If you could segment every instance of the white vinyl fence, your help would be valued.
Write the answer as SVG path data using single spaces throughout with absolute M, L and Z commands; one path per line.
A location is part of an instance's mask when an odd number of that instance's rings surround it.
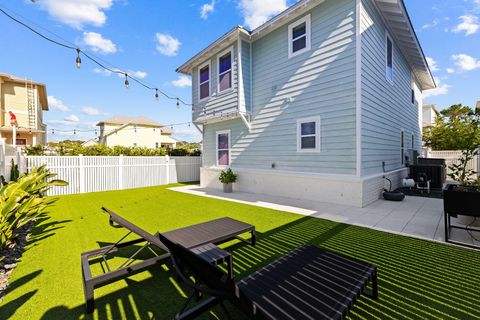
M 163 185 L 170 183 L 200 181 L 200 175 L 201 157 L 138 157 L 116 156 L 28 156 L 22 157 L 20 166 L 22 171 L 28 170 L 45 164 L 52 172 L 57 174 L 56 179 L 61 179 L 70 183 L 68 187 L 56 187 L 50 190 L 49 195 L 71 194 L 134 188 Z
M 449 171 L 448 167 L 453 164 L 459 164 L 462 153 L 463 152 L 459 150 L 453 151 L 432 151 L 428 150 L 427 153 L 427 158 L 441 158 L 446 160 L 447 170 L 448 175 Z M 480 149 L 478 154 L 468 163 L 467 168 L 476 172 L 480 177 Z

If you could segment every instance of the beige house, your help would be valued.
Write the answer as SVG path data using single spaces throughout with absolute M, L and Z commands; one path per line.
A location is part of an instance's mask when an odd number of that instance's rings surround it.
M 440 114 L 435 104 L 424 104 L 422 108 L 422 126 L 423 128 L 430 127 L 435 125 L 435 121 L 438 115 Z
M 156 148 L 163 147 L 167 149 L 177 148 L 176 147 L 177 140 L 171 137 L 171 129 L 149 118 L 141 116 L 137 117 L 119 116 L 114 116 L 103 121 L 97 124 L 100 128 L 100 134 L 99 143 L 110 147 L 115 146 L 138 147 Z
M 48 111 L 48 105 L 46 89 L 46 85 L 34 81 L 0 73 L 0 108 L 1 112 L 0 121 L 0 137 L 5 139 L 7 144 L 14 145 L 13 136 L 13 124 L 16 124 L 16 146 L 46 144 L 46 126 L 43 122 L 43 111 Z M 17 121 L 12 121 L 12 113 Z

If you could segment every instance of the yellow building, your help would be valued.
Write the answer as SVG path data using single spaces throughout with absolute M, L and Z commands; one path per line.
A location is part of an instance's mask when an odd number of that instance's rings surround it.
M 0 108 L 1 112 L 0 121 L 0 137 L 5 139 L 6 144 L 13 145 L 13 132 L 14 130 L 9 111 L 14 114 L 16 118 L 16 146 L 46 144 L 46 126 L 43 122 L 43 111 L 48 111 L 48 105 L 46 89 L 46 85 L 34 81 L 20 78 L 5 74 L 0 73 Z
M 102 121 L 96 125 L 100 127 L 100 136 L 99 143 L 111 147 L 115 146 L 136 147 L 158 148 L 162 147 L 167 149 L 171 149 L 176 147 L 177 140 L 171 137 L 171 128 L 162 125 L 146 117 L 140 116 L 141 117 L 115 116 Z

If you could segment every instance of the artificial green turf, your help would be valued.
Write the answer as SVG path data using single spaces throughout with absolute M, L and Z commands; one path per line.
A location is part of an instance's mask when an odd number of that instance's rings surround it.
M 379 300 L 375 301 L 363 296 L 357 301 L 349 316 L 355 319 L 469 319 L 480 318 L 480 252 L 318 219 L 248 205 L 189 195 L 168 190 L 164 187 L 158 187 L 99 193 L 63 196 L 34 230 L 28 246 L 12 276 L 8 293 L 0 306 L 0 319 L 172 319 L 184 300 L 185 285 L 177 285 L 174 273 L 165 266 L 156 266 L 142 273 L 95 290 L 96 310 L 93 316 L 85 315 L 80 267 L 80 253 L 115 241 L 124 234 L 123 230 L 110 227 L 106 215 L 100 211 L 100 206 L 106 206 L 150 232 L 164 231 L 225 216 L 229 216 L 256 225 L 259 239 L 255 247 L 236 242 L 228 243 L 227 248 L 234 254 L 236 278 L 240 278 L 303 243 L 310 243 L 352 256 L 376 265 L 379 273 Z M 202 319 L 226 318 L 215 308 L 211 313 L 203 315 Z M 232 308 L 235 318 L 243 318 Z

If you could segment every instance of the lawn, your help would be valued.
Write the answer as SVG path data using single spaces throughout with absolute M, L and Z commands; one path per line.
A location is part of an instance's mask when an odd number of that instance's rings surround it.
M 349 316 L 354 319 L 480 319 L 480 252 L 451 246 L 293 214 L 231 202 L 174 192 L 164 186 L 157 187 L 109 192 L 63 196 L 35 228 L 26 250 L 12 276 L 8 293 L 0 306 L 0 319 L 172 319 L 185 298 L 185 286 L 177 283 L 173 271 L 167 266 L 156 266 L 144 272 L 96 290 L 96 309 L 93 315 L 85 315 L 80 267 L 80 253 L 118 240 L 126 232 L 109 226 L 107 217 L 99 208 L 104 205 L 150 232 L 165 231 L 225 216 L 229 216 L 256 225 L 258 241 L 255 247 L 236 242 L 226 244 L 226 248 L 234 254 L 236 278 L 241 278 L 302 243 L 310 243 L 361 259 L 377 266 L 379 274 L 379 300 L 375 301 L 361 296 Z M 203 319 L 223 319 L 222 311 L 214 309 L 212 313 L 204 315 Z

